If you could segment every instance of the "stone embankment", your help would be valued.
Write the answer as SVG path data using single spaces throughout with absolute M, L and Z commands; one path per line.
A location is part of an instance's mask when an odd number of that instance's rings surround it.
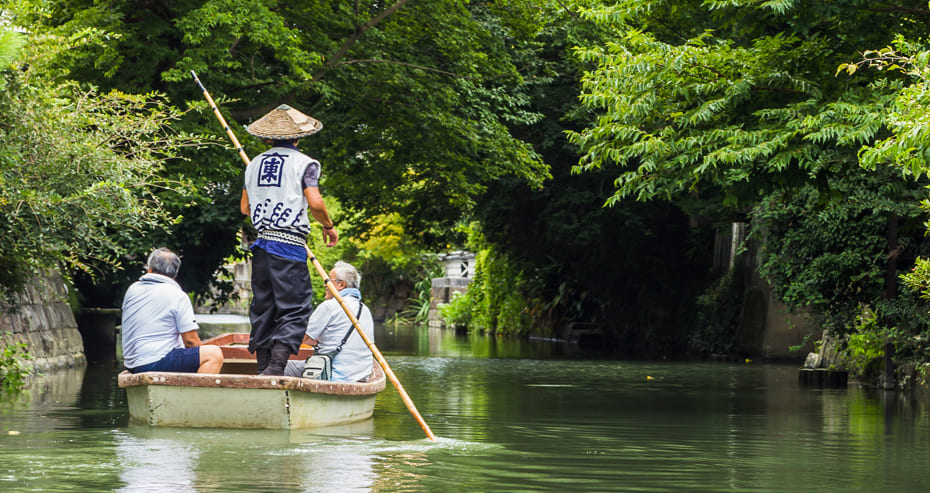
M 61 276 L 56 272 L 44 277 L 39 277 L 29 284 L 24 293 L 17 295 L 12 306 L 4 304 L 0 317 L 0 347 L 12 343 L 25 343 L 32 358 L 30 362 L 39 372 L 86 365 L 83 340 L 77 326 L 76 320 L 67 300 L 68 291 Z

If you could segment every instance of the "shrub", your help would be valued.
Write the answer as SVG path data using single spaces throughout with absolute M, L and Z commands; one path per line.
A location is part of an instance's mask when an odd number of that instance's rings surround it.
M 7 343 L 0 352 L 0 391 L 7 393 L 13 393 L 22 389 L 25 383 L 25 379 L 32 371 L 31 367 L 25 363 L 32 358 L 27 350 L 27 346 L 23 343 Z
M 467 327 L 471 325 L 473 317 L 472 308 L 472 304 L 468 297 L 465 293 L 457 292 L 452 295 L 449 303 L 438 304 L 438 309 L 445 324 L 454 327 Z

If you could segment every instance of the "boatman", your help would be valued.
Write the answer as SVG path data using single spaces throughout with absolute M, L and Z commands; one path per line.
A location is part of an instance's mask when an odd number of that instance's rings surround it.
M 251 289 L 253 294 L 249 313 L 251 325 L 249 351 L 256 355 L 259 375 L 282 375 L 290 355 L 297 353 L 312 311 L 312 287 L 307 264 L 306 240 L 311 228 L 307 211 L 323 226 L 323 240 L 329 247 L 337 243 L 338 235 L 321 196 L 318 185 L 322 169 L 318 161 L 300 152 L 296 146 L 299 139 L 317 133 L 323 127 L 320 122 L 287 105 L 281 105 L 247 127 L 249 133 L 260 138 L 271 148 L 254 158 L 247 167 L 240 205 L 241 213 L 249 215 L 259 237 L 251 247 L 252 257 Z
M 128 288 L 122 306 L 122 319 L 121 323 L 124 364 L 131 373 L 150 371 L 214 373 L 219 373 L 224 360 L 221 348 L 214 345 L 202 345 L 197 331 L 199 327 L 194 318 L 194 313 L 190 299 L 175 280 L 181 264 L 180 258 L 168 248 L 160 248 L 153 251 L 148 257 L 146 274 Z

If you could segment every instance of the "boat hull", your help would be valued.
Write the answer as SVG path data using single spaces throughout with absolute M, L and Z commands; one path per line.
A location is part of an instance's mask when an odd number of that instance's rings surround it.
M 356 422 L 372 417 L 377 394 L 385 388 L 385 376 L 379 365 L 375 364 L 369 381 L 360 383 L 329 382 L 290 377 L 229 374 L 194 374 L 165 372 L 121 373 L 118 378 L 119 386 L 126 389 L 131 421 L 155 426 L 218 428 L 308 429 Z

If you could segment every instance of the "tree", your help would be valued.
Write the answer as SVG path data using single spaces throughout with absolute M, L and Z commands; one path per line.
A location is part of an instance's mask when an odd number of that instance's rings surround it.
M 625 2 L 609 7 L 598 4 L 582 12 L 588 20 L 617 29 L 618 39 L 603 46 L 583 46 L 578 49 L 580 58 L 597 66 L 583 81 L 582 101 L 599 116 L 594 125 L 572 134 L 572 140 L 582 147 L 584 156 L 577 170 L 584 171 L 611 164 L 622 167 L 613 201 L 625 198 L 679 197 L 690 192 L 705 197 L 720 193 L 728 205 L 744 207 L 772 189 L 820 180 L 839 170 L 858 165 L 857 148 L 882 136 L 884 117 L 901 85 L 895 74 L 856 73 L 854 77 L 836 77 L 836 67 L 852 58 L 865 47 L 885 45 L 899 32 L 924 33 L 930 22 L 930 12 L 922 2 L 909 2 L 885 9 L 860 0 L 824 3 L 787 0 L 761 3 L 746 1 L 675 2 L 659 1 Z
M 930 156 L 927 151 L 927 142 L 930 132 L 926 116 L 930 103 L 925 91 L 930 81 L 930 53 L 927 46 L 916 38 L 899 35 L 891 44 L 882 48 L 864 51 L 862 58 L 839 65 L 838 73 L 844 72 L 851 75 L 861 71 L 891 73 L 905 76 L 909 83 L 897 93 L 894 103 L 887 111 L 886 119 L 890 132 L 886 137 L 862 148 L 860 155 L 863 165 L 872 169 L 891 163 L 904 174 L 918 180 L 924 176 L 930 176 Z M 906 285 L 913 290 L 921 293 L 924 299 L 930 299 L 930 261 L 923 256 L 916 259 L 914 269 L 902 277 Z M 925 212 L 930 210 L 930 200 L 925 197 L 920 203 Z
M 6 240 L 0 246 L 0 288 L 7 295 L 18 292 L 30 277 L 49 268 L 59 268 L 74 272 L 86 271 L 96 265 L 118 265 L 126 252 L 123 242 L 142 231 L 156 230 L 171 222 L 171 217 L 154 192 L 164 190 L 183 196 L 186 192 L 185 182 L 162 179 L 159 174 L 165 162 L 176 158 L 180 148 L 201 143 L 197 137 L 171 130 L 168 125 L 182 115 L 158 94 L 129 95 L 115 91 L 104 93 L 91 89 L 83 89 L 72 83 L 54 83 L 43 80 L 29 69 L 12 68 L 5 64 L 0 79 L 0 194 L 0 232 Z M 13 37 L 7 32 L 0 40 L 0 45 L 9 48 Z M 10 50 L 0 49 L 8 61 L 12 58 Z
M 135 92 L 162 90 L 174 103 L 204 110 L 185 119 L 178 128 L 222 134 L 190 79 L 189 70 L 196 70 L 228 115 L 250 155 L 257 153 L 261 144 L 241 133 L 242 125 L 281 103 L 290 103 L 324 122 L 324 130 L 301 145 L 323 163 L 325 192 L 339 199 L 347 217 L 399 214 L 417 244 L 437 246 L 489 182 L 514 174 L 539 185 L 549 174 L 533 148 L 511 135 L 510 126 L 538 118 L 527 110 L 524 77 L 515 61 L 533 48 L 536 19 L 529 2 L 408 2 L 361 4 L 353 2 L 291 2 L 238 0 L 158 1 L 119 0 L 103 3 L 87 1 L 19 2 L 14 20 L 70 48 L 41 61 L 42 70 L 101 86 Z M 241 186 L 240 165 L 231 151 L 201 150 L 188 161 L 167 168 L 167 176 L 191 178 L 199 195 L 192 201 L 166 201 L 182 219 L 174 228 L 173 243 L 203 267 L 197 275 L 210 273 L 236 248 L 235 233 L 243 221 L 233 204 Z M 214 244 L 202 245 L 208 233 Z
M 909 105 L 920 92 L 893 61 L 893 50 L 876 48 L 922 37 L 930 25 L 930 13 L 925 2 L 900 2 L 889 6 L 856 0 L 823 3 L 786 0 L 758 3 L 746 0 L 678 2 L 657 1 L 596 3 L 582 10 L 584 18 L 620 33 L 611 43 L 582 45 L 577 52 L 583 61 L 597 65 L 583 80 L 582 103 L 598 117 L 595 123 L 569 135 L 585 154 L 575 170 L 585 172 L 616 166 L 620 174 L 609 203 L 627 199 L 674 199 L 693 213 L 695 205 L 752 220 L 756 236 L 763 239 L 764 272 L 788 305 L 816 307 L 837 331 L 852 331 L 860 323 L 863 305 L 874 309 L 873 325 L 903 343 L 926 330 L 926 319 L 902 316 L 909 310 L 919 310 L 907 294 L 897 294 L 896 281 L 901 266 L 908 266 L 924 247 L 913 235 L 915 192 L 923 185 L 912 178 L 921 172 L 901 173 L 891 162 L 913 163 L 925 147 L 920 137 L 922 124 L 902 126 L 904 118 L 922 114 L 918 105 Z M 866 60 L 893 70 L 861 70 L 858 62 L 867 49 Z
M 832 177 L 828 185 L 840 199 L 825 200 L 823 194 L 813 185 L 772 193 L 759 203 L 752 212 L 753 236 L 760 241 L 760 271 L 772 283 L 777 295 L 791 306 L 805 307 L 820 315 L 818 326 L 837 334 L 845 333 L 853 327 L 865 305 L 879 320 L 882 327 L 916 327 L 927 324 L 926 310 L 917 305 L 912 295 L 897 292 L 893 278 L 890 284 L 885 276 L 888 262 L 910 267 L 917 256 L 925 254 L 930 246 L 924 234 L 918 200 L 925 192 L 926 180 L 914 183 L 898 180 L 898 171 L 885 167 L 873 173 L 849 172 L 847 176 Z M 888 251 L 888 217 L 896 218 L 895 248 Z M 919 333 L 923 328 L 907 331 Z
M 539 121 L 514 128 L 520 138 L 531 143 L 549 165 L 554 179 L 541 188 L 518 177 L 507 177 L 490 185 L 479 201 L 471 248 L 478 248 L 477 273 L 467 295 L 448 311 L 468 320 L 472 328 L 503 332 L 516 332 L 561 337 L 569 324 L 576 322 L 602 330 L 604 348 L 612 347 L 629 355 L 671 355 L 683 353 L 687 339 L 683 333 L 693 300 L 706 281 L 707 256 L 694 246 L 700 231 L 689 228 L 688 217 L 671 204 L 619 202 L 604 208 L 605 195 L 612 193 L 616 171 L 607 168 L 582 174 L 571 172 L 579 157 L 578 149 L 567 140 L 566 131 L 577 131 L 595 122 L 578 100 L 581 76 L 591 68 L 573 56 L 573 46 L 584 43 L 596 44 L 611 39 L 614 34 L 580 18 L 576 10 L 561 2 L 540 5 L 548 21 L 537 37 L 543 49 L 529 61 L 539 75 L 529 89 L 531 110 L 543 116 Z

